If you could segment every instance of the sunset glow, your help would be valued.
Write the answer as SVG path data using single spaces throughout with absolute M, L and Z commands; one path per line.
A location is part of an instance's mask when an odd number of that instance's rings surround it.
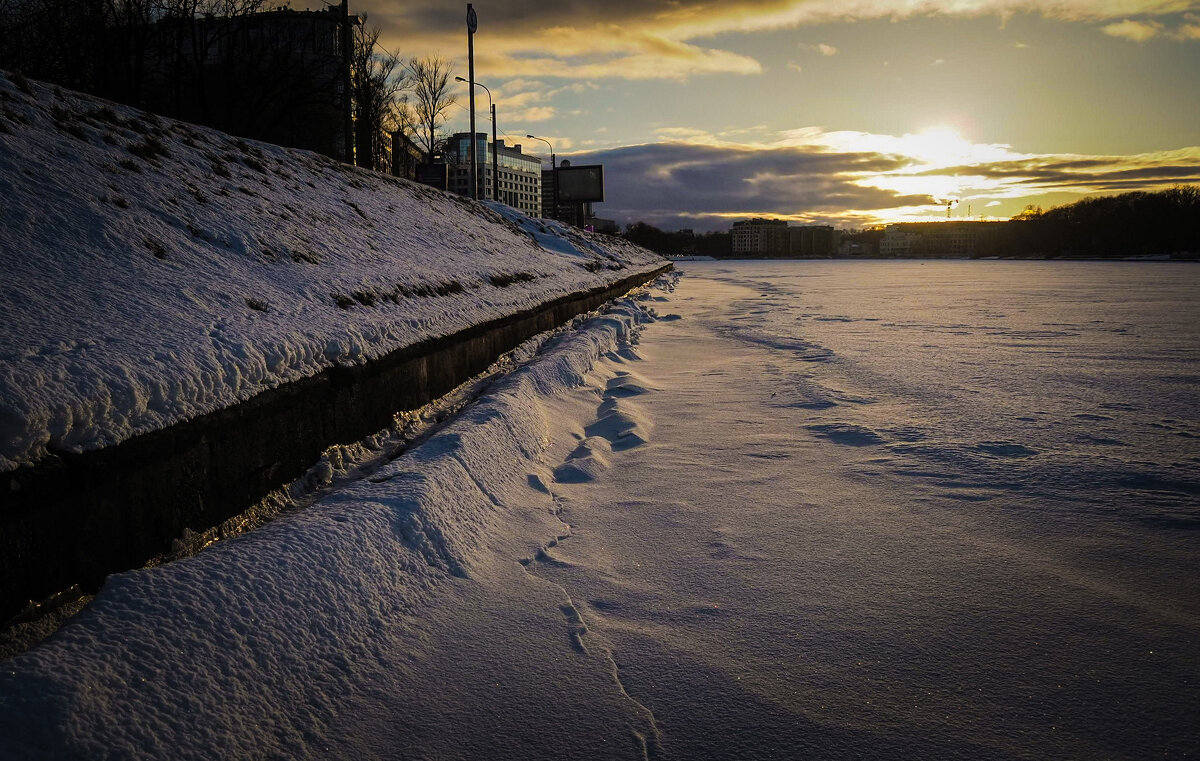
M 541 7 L 507 2 L 475 4 L 481 23 L 475 41 L 477 78 L 497 91 L 498 128 L 511 143 L 530 132 L 549 137 L 563 157 L 606 164 L 610 193 L 598 212 L 623 224 L 641 219 L 670 227 L 718 228 L 748 214 L 862 225 L 904 219 L 945 219 L 947 199 L 958 199 L 950 214 L 1008 218 L 1029 204 L 1049 206 L 1096 193 L 1159 189 L 1200 180 L 1200 100 L 1195 72 L 1200 70 L 1200 7 L 1196 0 L 964 0 L 945 2 L 894 0 L 746 0 L 718 5 L 662 1 Z M 383 30 L 382 41 L 406 54 L 438 52 L 465 65 L 461 7 L 428 1 L 364 0 L 360 9 Z M 453 110 L 450 131 L 467 129 L 467 109 L 461 105 Z

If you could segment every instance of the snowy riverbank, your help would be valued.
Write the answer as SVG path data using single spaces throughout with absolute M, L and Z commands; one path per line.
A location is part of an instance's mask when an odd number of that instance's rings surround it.
M 175 564 L 113 576 L 95 602 L 41 646 L 0 666 L 0 759 L 61 758 L 822 759 L 1187 757 L 1197 749 L 1199 595 L 1185 580 L 1200 556 L 1197 394 L 1196 272 L 1190 265 L 1014 262 L 695 262 L 582 326 L 519 352 L 520 364 L 436 435 L 272 524 Z
M 662 266 L 659 257 L 616 238 L 597 236 L 344 165 L 311 153 L 254 143 L 0 73 L 0 270 L 0 311 L 7 326 L 0 336 L 0 471 L 34 463 L 52 451 L 77 452 L 105 447 L 249 399 L 262 391 L 338 366 L 359 365 L 395 350 Z
M 349 736 L 373 757 L 405 755 L 400 744 L 385 753 L 386 730 L 375 713 L 396 698 L 409 704 L 388 722 L 409 727 L 428 711 L 431 730 L 455 717 L 472 700 L 470 682 L 454 674 L 464 669 L 486 677 L 489 669 L 520 666 L 498 662 L 505 637 L 526 638 L 513 652 L 571 658 L 576 652 L 562 629 L 567 604 L 560 591 L 523 571 L 524 566 L 570 532 L 552 490 L 557 466 L 582 461 L 570 432 L 579 424 L 555 412 L 555 400 L 586 387 L 597 360 L 631 355 L 640 323 L 654 318 L 634 301 L 621 301 L 577 330 L 565 332 L 446 428 L 409 453 L 311 507 L 174 564 L 112 576 L 94 602 L 43 645 L 2 665 L 0 677 L 0 759 L 117 756 L 136 758 L 347 757 Z M 611 657 L 597 653 L 584 668 L 571 674 L 572 693 L 559 708 L 582 712 L 565 724 L 548 711 L 527 720 L 545 726 L 543 746 L 565 756 L 581 726 L 594 733 L 596 745 L 616 757 L 653 731 L 643 709 L 617 689 Z M 458 629 L 446 620 L 462 614 L 487 617 L 488 605 L 529 610 L 533 630 L 496 631 L 481 653 L 457 652 L 454 664 L 435 665 L 445 637 Z M 616 391 L 592 427 L 588 441 L 619 449 L 642 442 L 644 434 Z M 475 739 L 448 732 L 430 741 L 457 756 L 472 755 Z M 510 736 L 524 744 L 529 738 L 523 730 Z M 491 750 L 507 746 L 499 734 Z

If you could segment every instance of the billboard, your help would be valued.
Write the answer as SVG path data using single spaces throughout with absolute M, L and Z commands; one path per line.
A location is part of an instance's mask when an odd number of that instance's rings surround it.
M 557 199 L 559 203 L 564 204 L 594 202 L 600 202 L 604 201 L 603 170 L 603 165 L 581 165 L 579 166 L 565 166 L 557 168 Z

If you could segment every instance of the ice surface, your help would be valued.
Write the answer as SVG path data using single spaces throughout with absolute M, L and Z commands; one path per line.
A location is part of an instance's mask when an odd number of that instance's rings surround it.
M 424 445 L 306 510 L 174 565 L 117 576 L 90 607 L 37 650 L 0 665 L 0 757 L 599 758 L 709 759 L 1113 758 L 1188 757 L 1200 746 L 1194 718 L 1200 711 L 1200 596 L 1189 580 L 1200 556 L 1197 395 L 1196 270 L 1172 264 L 1001 262 L 695 262 L 653 295 L 621 303 L 580 331 L 561 335 Z M 680 319 L 650 323 L 650 305 L 663 305 Z M 644 441 L 622 448 L 620 433 L 636 430 Z
M 682 318 L 647 328 L 637 347 L 638 361 L 602 361 L 591 394 L 578 393 L 568 416 L 589 416 L 592 431 L 608 412 L 633 401 L 654 432 L 645 446 L 604 454 L 609 468 L 588 479 L 561 479 L 554 486 L 573 534 L 527 568 L 570 594 L 591 636 L 613 650 L 623 689 L 655 716 L 657 759 L 1139 758 L 1188 755 L 1198 750 L 1200 597 L 1189 579 L 1200 557 L 1199 449 L 1195 441 L 1199 355 L 1195 265 L 998 262 L 686 262 L 670 308 Z M 621 398 L 614 394 L 630 377 L 647 393 Z M 1100 445 L 1082 435 L 1127 443 Z
M 617 238 L 596 236 L 525 216 L 500 204 L 479 204 L 412 183 L 351 168 L 311 153 L 247 141 L 33 82 L 19 86 L 0 73 L 0 314 L 0 471 L 32 463 L 52 450 L 75 452 L 97 448 L 223 407 L 332 366 L 362 363 L 398 348 L 522 310 L 570 292 L 595 287 L 662 264 L 655 255 Z

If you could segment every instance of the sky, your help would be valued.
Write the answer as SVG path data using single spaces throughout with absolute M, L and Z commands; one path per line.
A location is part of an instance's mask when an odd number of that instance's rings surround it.
M 605 165 L 606 199 L 596 213 L 624 224 L 642 220 L 667 229 L 724 230 L 737 220 L 757 216 L 854 228 L 896 221 L 932 219 L 1007 219 L 1031 204 L 1047 207 L 1095 195 L 1200 182 L 1200 0 L 646 0 L 591 1 L 485 0 L 476 4 L 475 77 L 495 94 L 500 137 L 533 153 L 548 153 L 545 144 L 525 138 L 530 133 L 548 139 L 561 159 Z M 438 54 L 455 62 L 455 73 L 467 77 L 466 4 L 436 0 L 352 0 L 351 9 L 382 30 L 381 43 L 405 57 Z M 469 130 L 466 85 L 447 125 L 450 131 Z M 478 130 L 490 129 L 487 95 L 477 90 Z

